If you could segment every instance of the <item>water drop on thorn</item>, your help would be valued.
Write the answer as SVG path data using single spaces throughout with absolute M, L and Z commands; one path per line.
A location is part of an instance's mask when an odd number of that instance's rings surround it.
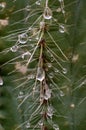
M 54 62 L 54 57 L 51 57 L 50 61 L 51 59 L 51 62 Z
M 71 108 L 75 108 L 75 104 L 73 103 L 71 104 L 70 105 Z
M 36 0 L 36 5 L 40 5 L 41 3 L 40 2 L 42 1 L 39 0 L 37 2 Z
M 50 99 L 51 95 L 51 90 L 49 89 L 46 90 L 46 94 Z
M 59 2 L 63 2 L 63 0 L 58 0 Z
M 25 9 L 27 10 L 25 11 L 30 11 L 31 7 L 32 6 L 27 5 Z
M 10 49 L 12 52 L 16 52 L 18 50 L 18 46 L 16 45 L 12 46 Z
M 34 79 L 36 77 L 34 76 L 36 75 L 32 74 L 28 76 L 28 81 L 30 79 Z
M 51 72 L 49 75 L 50 78 L 52 79 L 54 76 L 55 75 Z
M 51 98 L 51 91 L 52 90 L 48 89 L 45 91 L 44 99 L 47 100 L 50 98 Z
M 86 80 L 84 80 L 83 82 L 82 80 L 81 86 L 86 84 Z
M 41 120 L 38 122 L 39 126 L 43 126 L 43 121 Z
M 42 94 L 40 94 L 40 103 L 43 103 L 44 97 L 44 95 Z
M 19 43 L 24 44 L 26 43 L 28 39 L 28 35 L 25 33 L 18 35 L 18 39 Z
M 58 73 L 59 71 L 56 67 L 54 70 L 55 73 Z
M 0 5 L 0 12 L 1 12 L 5 9 L 6 5 L 6 3 L 5 2 L 1 2 Z
M 63 8 L 62 13 L 65 14 L 65 10 Z
M 43 81 L 45 77 L 45 73 L 43 69 L 44 68 L 38 67 L 37 74 L 37 80 L 42 81 Z
M 22 54 L 22 59 L 24 59 L 26 55 L 27 56 L 31 56 L 31 53 L 28 51 Z
M 64 95 L 63 91 L 60 91 L 60 95 L 62 98 L 65 94 Z
M 30 79 L 34 79 L 35 77 L 35 75 L 33 73 L 30 77 Z
M 35 39 L 38 41 L 39 39 L 39 37 L 37 35 Z
M 52 106 L 48 106 L 47 111 L 47 115 L 52 118 L 53 114 L 54 110 L 53 112 L 53 107 Z
M 30 124 L 31 123 L 27 122 L 26 127 L 27 129 L 30 128 Z
M 65 68 L 64 67 L 62 71 L 65 75 L 67 73 L 67 69 Z
M 53 124 L 53 126 L 54 130 L 59 130 L 59 126 L 55 124 Z
M 27 40 L 32 41 L 32 39 L 30 38 Z M 32 46 L 34 46 L 33 44 Z
M 50 69 L 52 66 L 52 64 L 51 63 L 47 63 L 47 65 Z
M 20 90 L 18 97 L 18 99 L 20 99 L 24 97 L 24 93 L 21 91 Z
M 59 25 L 59 32 L 61 33 L 65 33 L 66 32 L 66 28 L 62 25 Z
M 44 19 L 47 19 L 48 20 L 52 18 L 52 11 L 49 7 L 45 7 L 43 15 Z
M 4 85 L 3 84 L 3 80 L 1 76 L 0 77 L 0 86 Z
M 47 95 L 45 95 L 44 98 L 46 100 L 48 100 L 49 99 Z

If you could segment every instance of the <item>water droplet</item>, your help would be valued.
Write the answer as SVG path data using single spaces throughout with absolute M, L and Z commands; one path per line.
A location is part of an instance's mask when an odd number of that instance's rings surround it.
M 84 80 L 81 84 L 80 86 L 85 85 L 86 84 L 86 80 Z
M 39 39 L 39 37 L 37 35 L 35 39 L 38 41 Z
M 24 93 L 21 91 L 20 90 L 18 97 L 18 99 L 22 99 L 24 97 Z
M 52 106 L 48 106 L 47 111 L 47 115 L 52 118 L 54 111 L 53 112 L 53 107 Z
M 52 11 L 49 7 L 45 7 L 43 15 L 44 19 L 47 19 L 48 20 L 52 18 Z
M 26 127 L 27 129 L 30 128 L 30 124 L 31 123 L 27 122 Z
M 31 10 L 31 6 L 27 5 L 25 9 L 27 10 L 25 11 L 30 11 Z
M 36 75 L 32 74 L 28 76 L 28 81 L 30 79 L 34 79 L 36 77 L 34 76 Z
M 31 31 L 32 29 L 32 27 L 30 27 L 29 26 L 28 31 Z
M 34 79 L 35 77 L 35 75 L 31 75 L 30 78 L 30 79 Z
M 62 13 L 65 14 L 65 10 L 63 9 L 62 8 Z
M 49 99 L 47 95 L 45 95 L 44 98 L 46 100 L 48 100 Z
M 30 38 L 27 40 L 32 41 L 32 39 Z
M 44 95 L 42 94 L 40 94 L 40 103 L 42 104 L 44 99 Z
M 54 62 L 54 57 L 51 57 L 51 62 Z
M 1 76 L 0 77 L 0 86 L 4 85 L 3 84 L 3 80 Z
M 45 73 L 43 69 L 44 68 L 38 67 L 37 74 L 37 80 L 42 81 L 43 81 L 45 77 Z
M 51 82 L 50 85 L 51 89 L 53 86 L 53 84 Z
M 22 59 L 24 59 L 26 55 L 27 56 L 31 56 L 31 53 L 28 51 L 22 54 Z
M 52 53 L 50 53 L 50 57 L 53 58 L 54 58 Z
M 10 49 L 12 52 L 16 52 L 18 50 L 18 46 L 16 45 L 12 46 Z
M 39 126 L 43 126 L 43 121 L 41 120 L 38 122 Z
M 1 2 L 0 5 L 0 12 L 1 12 L 5 9 L 6 5 L 6 3 L 5 2 Z
M 59 126 L 57 124 L 53 124 L 53 126 L 54 130 L 59 130 Z
M 35 45 L 33 44 L 29 45 L 33 48 Z
M 56 67 L 54 70 L 55 73 L 58 73 L 59 71 Z
M 51 91 L 52 90 L 48 89 L 45 91 L 44 99 L 47 100 L 50 98 L 51 98 Z
M 53 78 L 54 77 L 54 73 L 51 72 L 49 75 L 50 78 Z
M 58 0 L 59 2 L 63 2 L 63 0 Z
M 65 95 L 63 91 L 60 91 L 60 96 L 63 97 Z
M 56 22 L 58 22 L 58 19 L 54 19 L 56 18 L 52 19 Z
M 19 43 L 24 44 L 26 43 L 28 39 L 28 35 L 25 33 L 18 35 L 18 37 Z
M 71 104 L 70 105 L 71 108 L 75 108 L 75 104 L 73 103 Z
M 36 1 L 36 5 L 40 5 L 41 3 L 40 4 L 41 0 L 37 0 L 39 1 Z
M 50 69 L 52 66 L 52 64 L 51 63 L 47 63 L 47 65 Z
M 65 29 L 64 25 L 59 25 L 59 32 L 61 33 L 65 33 L 66 31 L 66 27 Z
M 67 69 L 65 68 L 64 67 L 62 71 L 64 75 L 65 74 L 67 73 Z

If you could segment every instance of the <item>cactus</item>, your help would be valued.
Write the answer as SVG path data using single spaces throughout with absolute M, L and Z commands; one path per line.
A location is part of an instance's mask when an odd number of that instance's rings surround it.
M 85 42 L 85 20 L 85 8 L 86 4 L 85 0 L 38 0 L 27 0 L 23 1 L 19 0 L 13 0 L 15 1 L 8 0 L 0 3 L 1 9 L 1 17 L 5 24 L 0 23 L 1 25 L 0 29 L 1 31 L 1 44 L 0 46 L 1 50 L 0 54 L 3 55 L 0 57 L 1 73 L 0 82 L 1 86 L 13 86 L 4 88 L 4 92 L 11 94 L 9 101 L 12 102 L 11 100 L 13 97 L 13 103 L 10 107 L 14 106 L 16 110 L 11 113 L 13 117 L 13 122 L 8 120 L 9 119 L 10 111 L 6 121 L 11 123 L 6 126 L 3 120 L 1 120 L 1 129 L 10 130 L 28 130 L 85 130 L 86 124 L 86 109 L 85 111 L 86 103 L 86 95 L 85 97 L 86 89 L 85 90 L 86 82 L 86 75 L 85 70 L 86 66 L 85 55 L 85 51 L 86 47 Z M 11 124 L 16 126 L 12 128 Z M 10 110 L 6 107 L 7 111 Z M 16 113 L 18 113 L 18 117 Z

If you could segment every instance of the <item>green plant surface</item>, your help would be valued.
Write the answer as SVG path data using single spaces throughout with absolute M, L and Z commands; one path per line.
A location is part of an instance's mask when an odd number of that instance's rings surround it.
M 0 26 L 0 32 L 1 36 L 0 41 L 0 63 L 1 67 L 0 80 L 4 82 L 1 86 L 1 91 L 3 90 L 8 96 L 3 95 L 3 98 L 6 98 L 5 104 L 7 113 L 7 119 L 4 124 L 4 120 L 2 118 L 0 124 L 1 130 L 15 130 L 19 129 L 24 130 L 85 130 L 86 128 L 86 65 L 86 13 L 85 9 L 86 5 L 86 0 L 24 0 L 17 0 L 11 1 L 6 1 L 5 9 L 1 11 L 0 15 L 1 19 L 9 21 L 8 25 Z M 1 113 L 6 111 L 0 108 Z M 3 103 L 2 95 L 0 99 Z M 9 119 L 11 114 L 13 119 Z M 1 118 L 4 117 L 4 112 Z M 11 108 L 12 112 L 10 110 Z

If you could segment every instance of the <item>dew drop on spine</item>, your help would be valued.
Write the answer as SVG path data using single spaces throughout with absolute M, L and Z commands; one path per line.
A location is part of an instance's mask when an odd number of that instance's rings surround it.
M 43 69 L 44 68 L 38 67 L 37 72 L 37 80 L 41 82 L 42 81 L 43 81 L 45 77 L 45 73 Z
M 3 12 L 6 6 L 6 3 L 4 2 L 0 2 L 0 12 Z
M 23 44 L 27 43 L 28 37 L 29 36 L 25 33 L 18 35 L 18 39 L 19 43 Z
M 45 7 L 43 15 L 44 19 L 47 19 L 48 20 L 52 18 L 52 11 L 49 7 Z
M 1 76 L 0 77 L 0 86 L 4 85 L 3 84 L 3 80 Z
M 16 52 L 18 50 L 18 46 L 16 45 L 12 46 L 10 49 L 12 52 Z

